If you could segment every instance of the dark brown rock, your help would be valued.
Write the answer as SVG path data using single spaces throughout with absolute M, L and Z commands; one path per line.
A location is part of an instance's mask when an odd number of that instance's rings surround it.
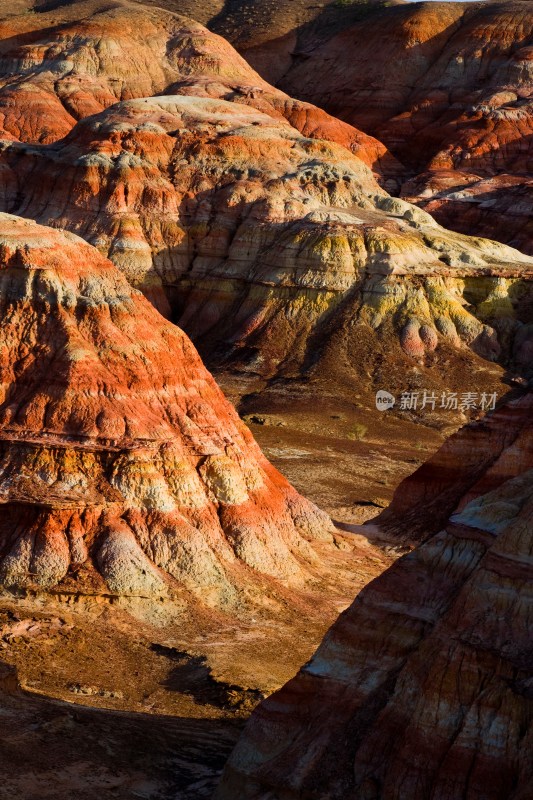
M 397 800 L 480 800 L 527 800 L 533 787 L 532 745 L 533 659 L 531 644 L 533 483 L 532 394 L 501 409 L 486 421 L 485 434 L 476 425 L 459 432 L 445 448 L 448 468 L 437 487 L 427 471 L 427 494 L 412 494 L 406 502 L 404 486 L 397 491 L 403 508 L 408 503 L 429 525 L 422 544 L 364 589 L 329 631 L 315 655 L 283 689 L 262 703 L 253 715 L 226 768 L 216 800 Z M 460 507 L 435 535 L 434 512 L 427 495 L 440 497 L 447 514 L 460 502 Z

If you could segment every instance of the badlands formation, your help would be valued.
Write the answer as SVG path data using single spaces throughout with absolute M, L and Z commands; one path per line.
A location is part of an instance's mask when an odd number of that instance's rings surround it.
M 125 101 L 79 123 L 66 138 L 53 145 L 6 144 L 1 157 L 4 210 L 74 231 L 99 248 L 167 316 L 176 320 L 201 346 L 210 363 L 228 359 L 269 378 L 281 368 L 297 374 L 315 365 L 334 337 L 345 339 L 337 359 L 351 361 L 356 372 L 361 335 L 372 352 L 390 346 L 402 360 L 431 358 L 441 341 L 449 350 L 470 348 L 476 355 L 521 369 L 529 339 L 522 327 L 521 307 L 532 298 L 533 259 L 500 244 L 449 234 L 423 212 L 380 191 L 365 165 L 339 145 L 303 137 L 285 122 L 274 122 L 266 114 L 226 101 L 179 95 Z
M 319 18 L 290 27 L 288 19 L 275 38 L 258 31 L 253 38 L 235 29 L 229 38 L 260 73 L 293 96 L 313 103 L 379 139 L 403 166 L 399 173 L 402 196 L 424 207 L 442 224 L 464 233 L 485 235 L 532 253 L 531 204 L 533 161 L 532 149 L 533 19 L 530 0 L 513 0 L 509 2 L 339 3 L 314 12 Z M 220 22 L 208 22 L 216 29 Z
M 507 404 L 477 422 L 463 428 L 446 441 L 445 445 L 399 486 L 391 504 L 381 515 L 379 521 L 381 529 L 392 533 L 395 538 L 417 543 L 441 527 L 456 508 L 461 508 L 475 498 L 487 494 L 514 475 L 525 473 L 530 469 L 533 437 L 531 421 L 532 396 L 528 395 L 524 400 Z
M 0 158 L 0 209 L 53 227 L 67 228 L 89 241 L 121 269 L 129 281 L 192 337 L 209 365 L 218 372 L 223 365 L 263 379 L 310 379 L 348 394 L 363 383 L 370 394 L 388 377 L 396 390 L 415 388 L 423 375 L 429 387 L 465 390 L 465 375 L 475 375 L 475 389 L 492 389 L 502 371 L 486 368 L 487 361 L 527 373 L 531 334 L 524 311 L 531 301 L 532 258 L 495 242 L 452 234 L 436 224 L 430 216 L 402 200 L 391 198 L 379 187 L 368 165 L 379 171 L 385 149 L 309 105 L 294 101 L 262 81 L 226 42 L 185 17 L 121 2 L 111 9 L 85 3 L 42 13 L 12 16 L 4 20 L 4 80 L 0 98 L 6 135 Z
M 411 526 L 406 510 L 421 515 L 420 545 L 364 589 L 329 631 L 314 656 L 282 690 L 268 698 L 253 714 L 227 766 L 216 800 L 309 800 L 326 797 L 330 800 L 421 800 L 429 797 L 450 800 L 527 800 L 533 792 L 532 660 L 531 647 L 533 480 L 533 397 L 530 393 L 500 409 L 497 414 L 453 437 L 424 469 L 434 477 L 430 495 L 450 516 L 442 525 L 414 491 L 405 499 L 408 481 L 398 489 L 399 525 L 408 536 Z M 482 450 L 477 472 L 465 477 L 463 458 L 472 461 L 485 424 L 490 439 L 500 441 L 489 462 Z M 436 471 L 440 466 L 440 485 L 436 488 Z
M 3 509 L 0 542 L 0 685 L 7 733 L 0 742 L 0 798 L 207 800 L 245 717 L 307 662 L 295 679 L 257 708 L 227 767 L 218 797 L 229 800 L 529 800 L 531 793 L 531 647 L 528 643 L 531 518 L 531 394 L 524 389 L 533 378 L 533 257 L 530 214 L 530 14 L 525 0 L 485 4 L 263 0 L 134 2 L 130 0 L 17 0 L 0 10 L 0 498 Z M 477 408 L 375 410 L 375 391 L 508 395 L 489 417 Z M 385 507 L 403 478 L 389 508 L 372 525 L 356 525 Z M 433 451 L 470 416 L 476 420 Z M 310 659 L 324 633 L 360 591 Z M 211 369 L 240 412 L 226 398 L 207 369 Z
M 29 221 L 3 214 L 0 218 L 2 397 L 0 416 L 2 446 L 1 495 L 3 505 L 0 580 L 2 585 L 147 596 L 167 595 L 184 586 L 227 605 L 252 576 L 244 567 L 288 579 L 297 579 L 313 556 L 308 540 L 330 538 L 328 517 L 298 495 L 264 458 L 248 430 L 202 364 L 191 342 L 180 329 L 165 321 L 139 292 L 131 288 L 117 268 L 75 235 L 47 229 Z
M 365 540 L 335 532 L 328 516 L 300 495 L 263 456 L 249 430 L 208 373 L 187 335 L 160 315 L 108 259 L 76 235 L 1 212 L 0 217 L 0 386 L 0 501 L 2 505 L 0 548 L 0 689 L 7 728 L 0 744 L 1 797 L 30 798 L 38 788 L 53 800 L 130 798 L 154 787 L 165 800 L 203 779 L 201 791 L 178 795 L 191 800 L 208 797 L 238 731 L 239 720 L 266 694 L 279 687 L 305 658 L 353 593 L 391 562 L 391 557 Z M 112 710 L 105 717 L 76 711 L 72 703 Z M 102 735 L 112 751 L 99 755 Z M 3 683 L 3 666 L 15 667 Z M 11 735 L 13 725 L 20 730 L 14 742 Z
M 301 663 L 355 590 L 391 563 L 391 557 L 365 540 L 335 532 L 327 515 L 298 494 L 262 454 L 249 431 L 207 371 L 186 334 L 163 318 L 104 255 L 75 235 L 4 213 L 0 214 L 1 387 L 0 418 L 1 465 L 0 608 L 0 689 L 4 717 L 0 749 L 1 796 L 60 800 L 156 796 L 165 800 L 208 798 L 239 730 L 239 722 L 264 695 L 279 687 Z
M 286 119 L 306 136 L 337 141 L 360 155 L 365 162 L 394 170 L 395 161 L 379 142 L 317 108 L 294 99 L 266 83 L 225 40 L 208 32 L 202 25 L 180 15 L 122 0 L 110 4 L 102 0 L 86 0 L 57 3 L 30 3 L 24 1 L 0 14 L 0 35 L 2 58 L 0 69 L 0 123 L 4 138 L 31 142 L 50 143 L 66 135 L 80 119 L 97 113 L 119 101 L 162 94 L 187 94 L 224 99 L 257 108 L 275 119 Z

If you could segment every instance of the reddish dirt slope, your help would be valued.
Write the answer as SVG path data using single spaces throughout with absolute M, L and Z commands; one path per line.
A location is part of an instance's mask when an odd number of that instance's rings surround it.
M 533 114 L 532 110 L 533 16 L 529 0 L 495 3 L 415 3 L 389 8 L 369 7 L 369 17 L 353 23 L 348 16 L 342 32 L 329 36 L 327 42 L 304 41 L 277 80 L 284 91 L 320 106 L 336 116 L 379 138 L 404 165 L 404 179 L 421 176 L 404 188 L 406 196 L 425 207 L 442 222 L 460 231 L 485 235 L 532 251 L 527 209 L 520 197 L 508 191 L 512 177 L 525 179 L 533 173 Z M 471 193 L 460 194 L 467 180 L 472 185 L 491 178 L 489 196 L 482 185 L 472 191 L 482 196 L 476 202 Z M 250 55 L 251 63 L 262 64 L 255 50 Z
M 257 108 L 278 120 L 285 118 L 305 135 L 337 141 L 360 155 L 363 160 L 386 172 L 395 172 L 395 162 L 381 143 L 311 105 L 294 100 L 265 82 L 226 41 L 190 19 L 164 10 L 122 0 L 110 4 L 102 0 L 84 0 L 71 4 L 61 4 L 49 11 L 4 16 L 0 21 L 0 126 L 6 136 L 30 142 L 52 142 L 64 136 L 78 120 L 102 110 L 118 101 L 164 93 L 186 93 L 230 100 Z
M 180 329 L 166 322 L 109 261 L 80 239 L 7 215 L 0 215 L 2 397 L 0 409 L 2 464 L 0 495 L 3 508 L 0 536 L 0 578 L 3 585 L 51 588 L 60 584 L 76 591 L 153 596 L 165 595 L 185 586 L 222 605 L 235 602 L 237 589 L 254 579 L 253 570 L 301 583 L 314 556 L 306 539 L 329 537 L 327 516 L 299 496 L 262 455 L 249 432 L 209 375 L 190 341 Z

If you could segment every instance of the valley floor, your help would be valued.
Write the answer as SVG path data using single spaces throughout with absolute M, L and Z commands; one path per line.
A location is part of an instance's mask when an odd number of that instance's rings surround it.
M 2 695 L 0 758 L 0 799 L 39 798 L 43 800 L 128 800 L 141 797 L 157 800 L 199 800 L 210 797 L 225 762 L 243 726 L 240 721 L 172 717 L 158 714 L 120 712 L 76 706 L 62 701 L 26 695 L 19 691 Z

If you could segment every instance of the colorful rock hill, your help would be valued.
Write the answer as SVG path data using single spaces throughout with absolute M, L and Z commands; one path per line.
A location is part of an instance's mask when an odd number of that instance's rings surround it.
M 164 320 L 138 291 L 131 288 L 116 267 L 80 238 L 4 214 L 0 216 L 1 379 L 0 432 L 1 447 L 0 498 L 3 506 L 0 539 L 0 582 L 6 586 L 94 593 L 162 596 L 185 588 L 202 593 L 202 598 L 224 606 L 235 601 L 238 589 L 253 584 L 256 571 L 300 584 L 315 557 L 308 540 L 329 537 L 329 518 L 296 493 L 285 479 L 265 460 L 249 432 L 209 375 L 190 341 L 180 329 Z

